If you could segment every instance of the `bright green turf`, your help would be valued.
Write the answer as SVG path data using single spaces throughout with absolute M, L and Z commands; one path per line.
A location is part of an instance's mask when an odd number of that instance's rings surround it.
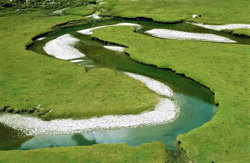
M 0 39 L 0 59 L 0 110 L 5 106 L 10 106 L 9 110 L 16 109 L 13 111 L 28 111 L 40 104 L 41 108 L 33 114 L 45 119 L 66 118 L 86 118 L 95 116 L 99 116 L 111 114 L 135 114 L 149 109 L 153 109 L 157 101 L 157 95 L 150 90 L 143 84 L 121 73 L 106 69 L 98 69 L 92 70 L 86 73 L 83 67 L 77 66 L 69 62 L 55 59 L 25 50 L 25 43 L 29 41 L 32 37 L 41 32 L 50 30 L 52 25 L 69 20 L 82 18 L 78 16 L 40 17 L 32 16 L 31 14 L 25 15 L 3 17 L 0 18 L 0 22 L 5 22 L 0 24 Z M 39 113 L 44 113 L 50 110 L 50 112 L 44 115 Z
M 81 6 L 83 7 L 78 7 L 70 8 L 65 11 L 65 14 L 70 15 L 79 15 L 84 16 L 92 14 L 94 12 L 93 7 L 87 6 Z
M 54 163 L 63 162 L 71 162 L 94 163 L 108 163 L 112 162 L 117 163 L 129 162 L 140 163 L 164 163 L 167 158 L 167 154 L 164 147 L 161 143 L 155 142 L 151 142 L 153 143 L 144 144 L 138 147 L 129 147 L 124 144 L 99 144 L 90 146 L 80 147 L 67 147 L 49 148 L 32 150 L 22 151 L 0 151 L 0 162 L 9 163 L 17 162 L 34 163 L 32 162 L 41 163 L 49 163 L 56 162 Z
M 232 33 L 238 35 L 242 36 L 246 36 L 250 37 L 250 29 L 246 28 L 239 28 L 241 29 L 236 29 L 232 31 Z
M 223 24 L 226 23 L 250 23 L 250 17 L 249 19 L 250 12 L 249 8 L 250 4 L 250 0 L 137 0 L 133 1 L 129 0 L 106 0 L 102 7 L 105 9 L 103 13 L 105 15 L 119 16 L 132 18 L 137 17 L 145 17 L 152 18 L 157 21 L 172 22 L 178 21 L 183 19 L 186 20 L 207 23 Z M 192 16 L 193 14 L 202 15 L 202 18 L 193 19 Z
M 23 15 L 4 17 L 0 17 L 0 38 L 1 36 L 0 46 L 0 108 L 9 104 L 13 108 L 22 109 L 24 108 L 28 109 L 40 104 L 45 110 L 50 109 L 54 110 L 43 118 L 49 119 L 54 118 L 70 117 L 77 118 L 91 116 L 98 116 L 106 114 L 116 114 L 137 113 L 153 107 L 156 102 L 156 95 L 142 84 L 118 72 L 106 69 L 92 70 L 86 73 L 83 68 L 68 62 L 50 58 L 33 52 L 25 50 L 25 44 L 34 36 L 40 33 L 51 30 L 52 26 L 69 20 L 83 18 L 78 16 L 41 17 L 33 16 L 37 13 Z M 164 162 L 166 158 L 166 152 L 164 146 L 160 143 L 152 143 L 137 147 L 128 147 L 124 144 L 108 145 L 96 145 L 88 147 L 54 148 L 24 151 L 0 151 L 0 162 L 113 162 Z M 18 145 L 18 141 L 9 142 Z M 7 132 L 4 137 L 11 136 Z M 0 144 L 0 148 L 5 147 Z
M 209 87 L 215 94 L 215 98 L 219 105 L 218 111 L 212 120 L 201 127 L 191 131 L 187 134 L 179 136 L 178 140 L 182 141 L 181 145 L 187 152 L 188 157 L 198 162 L 226 162 L 230 161 L 235 162 L 248 162 L 250 158 L 249 153 L 250 146 L 248 142 L 250 141 L 249 114 L 250 77 L 249 69 L 250 47 L 246 45 L 215 43 L 195 41 L 185 41 L 160 39 L 144 35 L 133 32 L 134 27 L 108 27 L 95 30 L 93 36 L 103 40 L 120 44 L 127 46 L 126 52 L 129 53 L 132 59 L 148 64 L 153 64 L 160 68 L 170 68 L 174 70 L 178 73 L 183 73 L 187 76 Z

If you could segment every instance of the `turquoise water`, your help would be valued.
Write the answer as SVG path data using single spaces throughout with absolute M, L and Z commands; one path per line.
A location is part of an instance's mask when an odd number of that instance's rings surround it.
M 37 136 L 30 138 L 27 140 L 20 140 L 19 145 L 9 149 L 17 149 L 24 150 L 40 148 L 65 146 L 88 145 L 103 143 L 125 143 L 130 146 L 137 146 L 147 142 L 160 141 L 165 145 L 168 150 L 176 150 L 176 140 L 178 135 L 186 133 L 191 130 L 198 127 L 211 120 L 216 111 L 216 107 L 214 103 L 214 96 L 207 88 L 203 87 L 195 82 L 188 79 L 169 70 L 163 69 L 158 69 L 152 66 L 145 65 L 132 60 L 129 56 L 124 53 L 116 52 L 103 48 L 104 43 L 93 39 L 89 36 L 80 34 L 76 32 L 78 30 L 102 25 L 113 24 L 121 22 L 140 23 L 144 28 L 138 32 L 142 34 L 144 30 L 155 28 L 164 28 L 188 31 L 195 32 L 217 33 L 219 32 L 209 30 L 183 23 L 177 24 L 163 24 L 143 21 L 107 20 L 102 21 L 97 21 L 81 26 L 66 28 L 47 36 L 45 40 L 40 41 L 36 40 L 34 44 L 30 49 L 41 54 L 47 55 L 43 50 L 43 46 L 49 41 L 57 37 L 66 33 L 69 33 L 81 40 L 79 44 L 76 47 L 87 56 L 83 58 L 83 63 L 74 63 L 86 67 L 86 70 L 91 71 L 92 68 L 97 68 L 104 67 L 112 69 L 115 71 L 126 71 L 147 76 L 160 81 L 166 84 L 174 91 L 174 95 L 181 110 L 179 116 L 175 121 L 166 124 L 124 129 L 110 130 L 80 133 L 65 135 L 57 135 Z M 229 34 L 221 33 L 219 34 L 225 36 Z M 234 36 L 227 37 L 235 40 Z M 246 43 L 242 39 L 240 43 Z M 8 140 L 3 143 L 6 144 Z

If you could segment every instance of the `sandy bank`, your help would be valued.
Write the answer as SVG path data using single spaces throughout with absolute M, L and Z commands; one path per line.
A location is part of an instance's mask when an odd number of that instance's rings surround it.
M 38 118 L 15 114 L 4 114 L 0 116 L 0 122 L 10 127 L 23 131 L 27 135 L 40 135 L 63 134 L 78 133 L 97 130 L 113 129 L 118 128 L 125 128 L 141 126 L 148 125 L 152 125 L 161 124 L 173 121 L 177 117 L 180 110 L 175 101 L 173 101 L 168 98 L 159 98 L 159 102 L 155 107 L 153 111 L 144 112 L 140 114 L 132 115 L 111 115 L 99 117 L 94 117 L 89 119 L 77 120 L 67 119 L 63 119 L 48 121 L 44 121 Z M 148 77 L 127 72 L 126 74 L 133 78 L 142 82 L 150 89 L 159 94 L 165 96 L 172 97 L 173 93 L 171 89 L 166 85 Z
M 47 43 L 46 44 L 43 49 L 48 54 L 55 57 L 56 58 L 66 60 L 74 59 L 84 57 L 85 55 L 75 48 L 74 47 L 75 44 L 80 40 L 75 38 L 69 34 L 65 34 Z
M 137 28 L 135 29 L 139 29 L 143 27 L 142 26 L 138 24 L 130 23 L 120 23 L 112 25 L 101 26 L 90 28 L 78 31 L 79 33 L 89 35 L 93 34 L 93 31 L 96 29 L 107 27 L 112 26 L 133 26 Z
M 191 24 L 205 28 L 219 31 L 224 30 L 230 30 L 242 28 L 250 28 L 250 24 L 233 24 L 217 25 L 212 25 L 197 23 L 191 23 Z
M 236 43 L 236 41 L 229 39 L 225 37 L 220 36 L 213 34 L 199 33 L 195 33 L 180 31 L 165 29 L 153 29 L 145 32 L 146 33 L 151 35 L 155 37 L 162 38 L 171 39 L 188 40 L 198 40 L 203 41 L 218 42 L 235 43 Z

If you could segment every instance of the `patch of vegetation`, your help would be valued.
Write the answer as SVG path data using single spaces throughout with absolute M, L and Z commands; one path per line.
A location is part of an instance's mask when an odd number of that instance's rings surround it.
M 229 31 L 232 33 L 236 35 L 250 37 L 250 29 L 246 28 L 239 28 L 241 29 L 236 29 L 232 31 Z
M 250 5 L 250 0 L 188 0 L 133 0 L 135 1 L 127 0 L 106 0 L 102 5 L 101 11 L 103 15 L 118 16 L 130 18 L 141 17 L 153 18 L 155 21 L 170 22 L 177 22 L 181 20 L 185 20 L 206 23 L 222 24 L 231 23 L 250 23 L 249 14 L 248 9 Z M 191 17 L 194 14 L 201 15 L 201 17 L 195 19 Z
M 90 4 L 96 4 L 96 0 L 10 0 L 1 0 L 0 3 L 0 16 L 3 16 L 13 14 L 17 14 L 26 13 L 30 11 L 36 11 L 45 14 L 45 15 L 55 10 L 58 10 L 66 8 L 75 8 L 70 10 L 69 13 L 72 12 L 78 13 L 81 15 L 88 15 L 88 14 L 93 12 L 94 11 L 90 8 L 85 7 Z M 85 11 L 81 11 L 82 8 Z M 75 7 L 79 7 L 81 8 L 77 8 Z
M 196 41 L 184 40 L 176 40 L 160 39 L 140 34 L 134 32 L 134 27 L 123 27 L 109 27 L 96 29 L 92 36 L 105 41 L 112 42 L 123 45 L 127 47 L 126 52 L 130 54 L 131 58 L 137 61 L 154 65 L 160 68 L 170 68 L 181 74 L 184 74 L 192 79 L 209 87 L 215 94 L 216 103 L 219 103 L 218 111 L 212 120 L 204 125 L 178 137 L 181 146 L 187 153 L 187 157 L 197 162 L 248 162 L 250 158 L 248 156 L 249 147 L 248 143 L 250 131 L 249 128 L 249 112 L 248 108 L 250 108 L 249 100 L 250 75 L 249 68 L 250 50 L 249 46 L 237 44 L 227 44 Z
M 166 159 L 166 151 L 164 146 L 160 143 L 156 142 L 151 142 L 153 143 L 144 144 L 138 147 L 129 147 L 125 144 L 98 144 L 90 146 L 74 147 L 67 147 L 49 148 L 32 150 L 22 151 L 0 151 L 0 162 L 12 163 L 17 162 L 23 162 L 27 163 L 32 162 L 42 163 L 49 162 L 47 163 L 57 162 L 55 163 L 62 162 L 105 162 L 109 163 L 110 162 L 122 163 L 123 162 L 149 163 L 164 163 Z
M 92 14 L 94 10 L 93 11 L 93 7 L 87 6 L 81 6 L 83 7 L 78 7 L 70 8 L 65 11 L 65 14 L 70 15 L 79 15 L 84 16 Z

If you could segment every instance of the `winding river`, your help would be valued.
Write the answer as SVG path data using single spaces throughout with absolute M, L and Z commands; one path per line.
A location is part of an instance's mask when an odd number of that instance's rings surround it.
M 249 39 L 235 36 L 228 33 L 206 29 L 186 23 L 166 24 L 140 20 L 108 19 L 104 20 L 94 20 L 90 23 L 84 25 L 64 28 L 57 32 L 51 33 L 44 38 L 39 38 L 35 40 L 33 45 L 28 48 L 40 54 L 50 56 L 44 51 L 44 47 L 48 42 L 57 38 L 62 35 L 69 34 L 75 38 L 80 40 L 75 47 L 77 50 L 85 55 L 84 57 L 70 60 L 73 63 L 83 67 L 88 71 L 94 68 L 101 68 L 103 67 L 113 69 L 117 71 L 134 73 L 149 77 L 167 85 L 172 90 L 177 103 L 180 108 L 179 116 L 172 122 L 156 125 L 142 126 L 134 128 L 128 128 L 105 130 L 89 132 L 57 135 L 42 135 L 30 137 L 20 136 L 12 136 L 0 143 L 0 149 L 6 150 L 13 149 L 25 150 L 50 147 L 88 145 L 103 143 L 125 143 L 130 146 L 137 146 L 147 142 L 158 141 L 162 142 L 168 150 L 176 150 L 177 138 L 178 134 L 183 134 L 202 125 L 210 120 L 216 112 L 216 106 L 214 102 L 214 96 L 210 90 L 193 81 L 166 69 L 159 69 L 155 67 L 139 63 L 131 59 L 128 55 L 124 53 L 122 49 L 115 51 L 106 47 L 106 43 L 90 38 L 92 36 L 76 32 L 80 30 L 106 25 L 110 25 L 120 23 L 135 23 L 140 25 L 144 28 L 139 28 L 136 32 L 154 37 L 145 32 L 156 28 L 189 32 L 198 33 L 214 34 L 234 41 L 240 44 L 250 44 Z M 16 135 L 18 132 L 0 123 L 0 134 L 5 133 Z

